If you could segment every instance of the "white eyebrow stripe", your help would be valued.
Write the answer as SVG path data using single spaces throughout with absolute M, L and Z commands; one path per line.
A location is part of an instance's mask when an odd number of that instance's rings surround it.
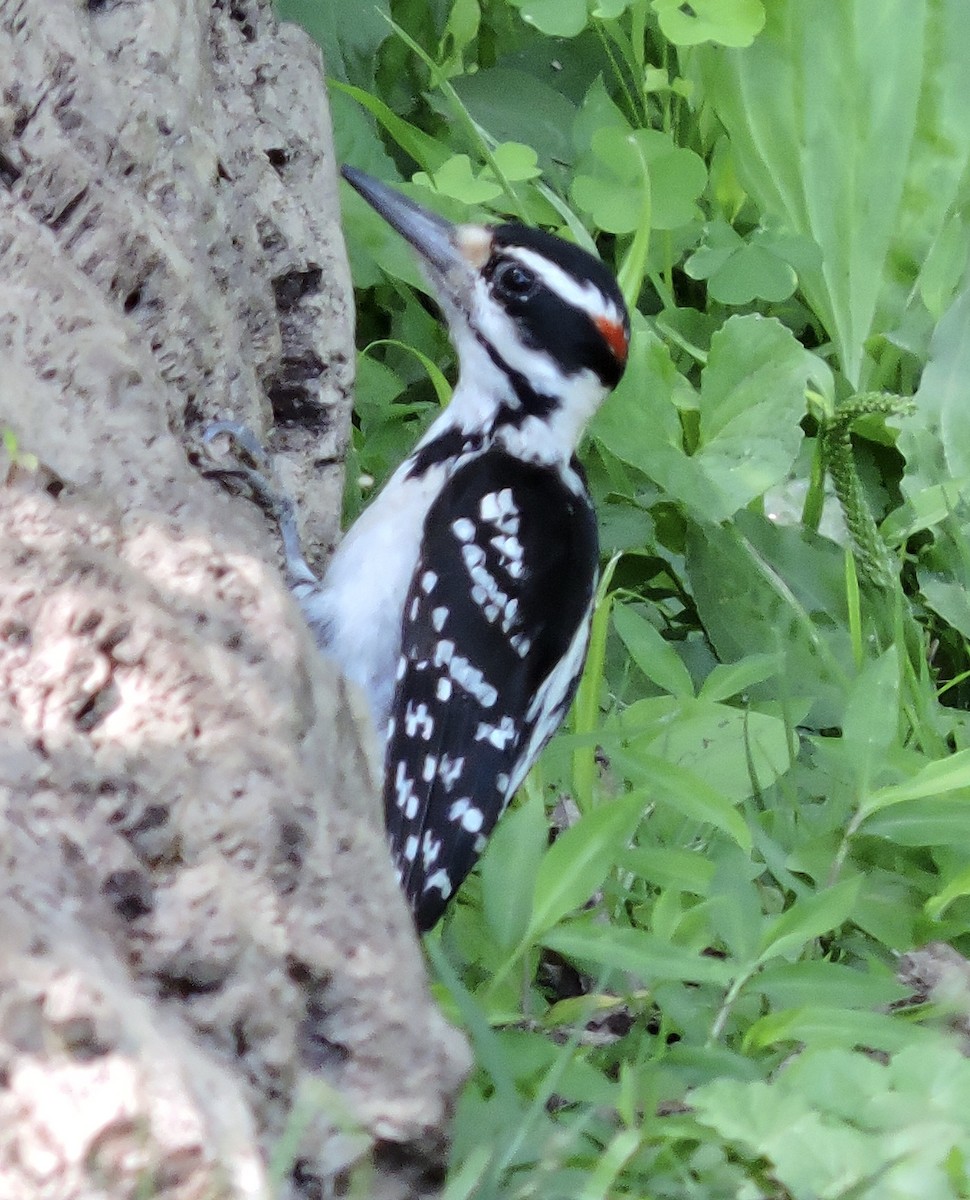
M 539 276 L 547 286 L 569 304 L 588 313 L 593 320 L 601 316 L 619 324 L 623 322 L 621 316 L 612 300 L 608 299 L 594 283 L 588 281 L 581 283 L 557 265 L 538 253 L 527 248 L 511 245 L 503 245 L 503 255 L 514 258 Z

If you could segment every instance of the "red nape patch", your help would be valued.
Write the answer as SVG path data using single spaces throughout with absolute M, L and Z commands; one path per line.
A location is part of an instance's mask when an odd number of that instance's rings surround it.
M 595 321 L 596 326 L 604 338 L 615 357 L 621 364 L 626 362 L 628 351 L 628 337 L 625 329 L 621 323 L 605 317 L 597 317 Z

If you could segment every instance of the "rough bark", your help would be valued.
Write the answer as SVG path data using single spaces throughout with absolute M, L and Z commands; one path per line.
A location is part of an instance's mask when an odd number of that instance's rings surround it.
M 464 1045 L 430 1003 L 418 945 L 390 872 L 378 817 L 371 737 L 358 704 L 316 653 L 280 581 L 273 537 L 257 510 L 201 475 L 192 457 L 201 426 L 229 414 L 275 436 L 288 482 L 304 497 L 311 551 L 324 554 L 336 534 L 352 357 L 349 281 L 337 221 L 336 187 L 319 56 L 300 32 L 277 24 L 262 0 L 0 0 L 0 425 L 8 450 L 0 480 L 0 1197 L 339 1195 L 365 1178 L 365 1194 L 391 1198 L 434 1194 L 448 1111 L 468 1062 Z

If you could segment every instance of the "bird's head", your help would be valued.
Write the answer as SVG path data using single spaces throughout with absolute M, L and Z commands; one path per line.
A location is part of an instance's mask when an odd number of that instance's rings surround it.
M 464 398 L 470 421 L 481 421 L 491 403 L 498 422 L 520 429 L 532 420 L 545 420 L 560 452 L 571 454 L 587 420 L 620 379 L 626 363 L 630 332 L 628 312 L 615 278 L 603 263 L 587 251 L 552 234 L 517 223 L 490 225 L 452 223 L 362 172 L 346 166 L 341 173 L 365 200 L 416 249 L 446 317 L 459 358 L 460 378 L 454 401 Z

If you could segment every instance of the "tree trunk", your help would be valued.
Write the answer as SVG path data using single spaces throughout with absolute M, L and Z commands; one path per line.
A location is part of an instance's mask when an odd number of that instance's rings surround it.
M 468 1062 L 464 1044 L 430 1003 L 419 948 L 391 873 L 382 833 L 372 739 L 362 708 L 317 653 L 279 579 L 274 534 L 255 507 L 199 474 L 194 456 L 201 427 L 229 415 L 264 433 L 275 421 L 278 462 L 308 515 L 310 557 L 323 555 L 336 536 L 353 358 L 348 274 L 339 230 L 334 165 L 318 51 L 257 0 L 0 0 L 0 428 L 8 451 L 0 472 L 0 916 L 0 1197 L 227 1197 L 344 1195 L 366 1173 L 365 1194 L 389 1198 L 434 1195 L 445 1145 L 443 1126 Z

